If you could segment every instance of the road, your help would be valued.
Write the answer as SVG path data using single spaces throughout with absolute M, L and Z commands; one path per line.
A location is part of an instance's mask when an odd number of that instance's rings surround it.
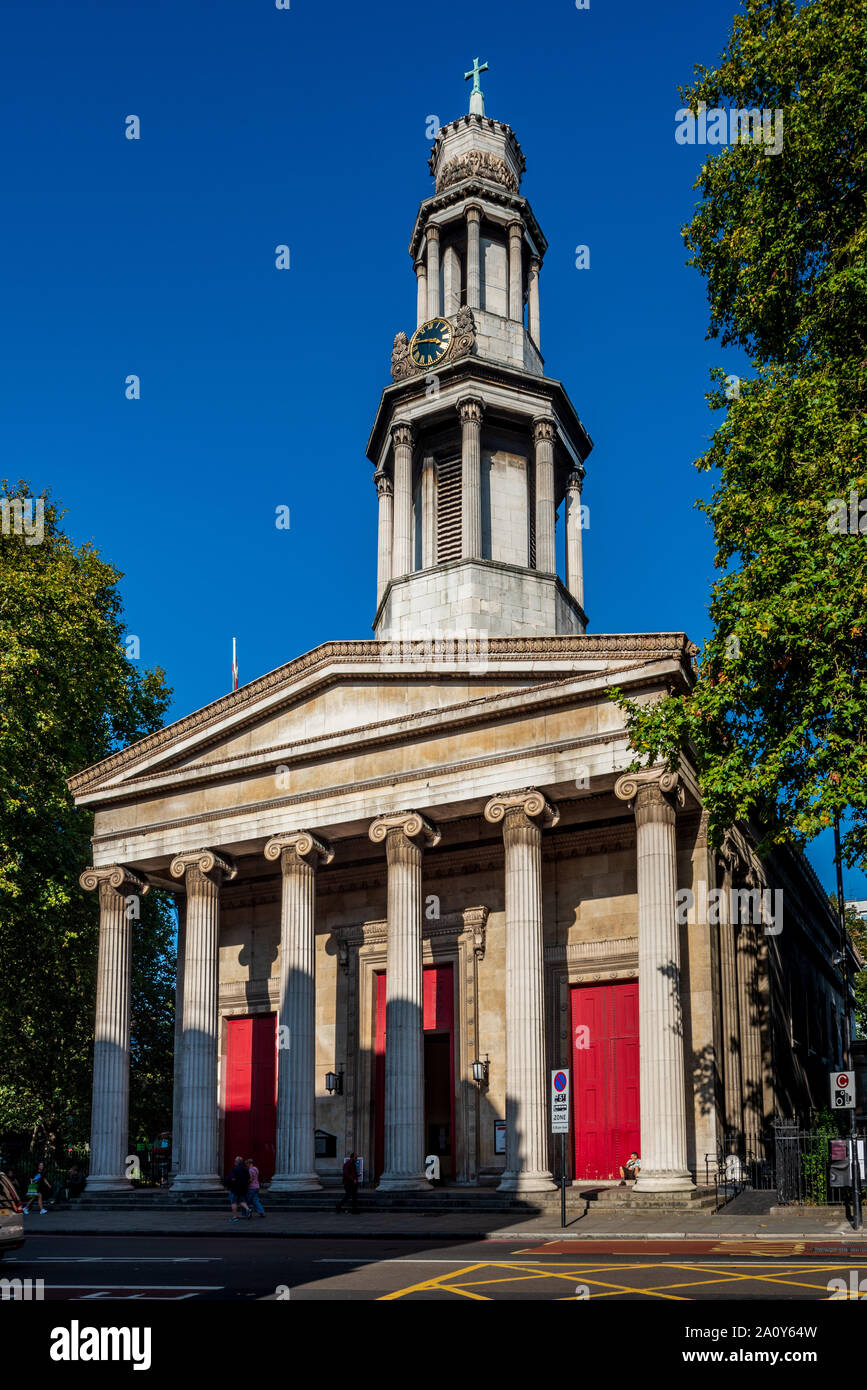
M 647 1303 L 730 1300 L 749 1301 L 828 1301 L 830 1280 L 844 1281 L 830 1289 L 846 1297 L 867 1297 L 867 1260 L 844 1254 L 805 1255 L 796 1241 L 758 1247 L 755 1242 L 638 1243 L 638 1249 L 614 1241 L 604 1252 L 581 1243 L 508 1240 L 405 1240 L 389 1238 L 255 1238 L 252 1231 L 236 1229 L 211 1236 L 149 1237 L 47 1235 L 29 1238 L 25 1247 L 6 1258 L 0 1267 L 2 1279 L 40 1280 L 43 1299 L 92 1303 L 118 1300 L 180 1302 L 281 1300 L 392 1301 L 639 1301 Z

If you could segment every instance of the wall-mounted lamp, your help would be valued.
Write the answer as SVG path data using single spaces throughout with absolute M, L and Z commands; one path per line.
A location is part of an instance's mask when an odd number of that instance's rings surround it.
M 336 1094 L 343 1095 L 343 1072 L 327 1072 L 325 1081 L 326 1089 L 330 1095 Z
M 481 1087 L 488 1085 L 488 1077 L 490 1061 L 487 1053 L 484 1060 L 474 1060 L 472 1065 L 473 1077 L 474 1082 Z

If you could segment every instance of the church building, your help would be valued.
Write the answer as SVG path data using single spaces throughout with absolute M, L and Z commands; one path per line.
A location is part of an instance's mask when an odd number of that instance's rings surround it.
M 94 812 L 93 862 L 80 881 L 99 895 L 100 923 L 89 1193 L 127 1189 L 132 901 L 152 887 L 176 895 L 179 921 L 172 1185 L 177 1193 L 216 1190 L 236 1153 L 253 1156 L 272 1192 L 309 1192 L 338 1179 L 346 1154 L 361 1155 L 365 1181 L 384 1191 L 429 1191 L 433 1156 L 446 1183 L 541 1195 L 552 1191 L 560 1156 L 550 1132 L 551 1069 L 571 1071 L 569 1173 L 574 1182 L 611 1182 L 633 1149 L 643 1161 L 634 1197 L 690 1199 L 721 1152 L 758 1150 L 775 1113 L 796 1115 L 823 1101 L 824 1060 L 835 1065 L 847 1008 L 832 957 L 840 941 L 825 893 L 803 857 L 784 850 L 761 862 L 745 825 L 712 850 L 695 768 L 629 770 L 633 757 L 612 687 L 642 702 L 691 686 L 696 649 L 682 632 L 589 633 L 582 569 L 583 491 L 592 441 L 574 403 L 542 357 L 540 284 L 547 242 L 522 187 L 526 161 L 513 130 L 486 115 L 476 63 L 469 112 L 438 130 L 429 161 L 435 189 L 419 205 L 409 245 L 415 280 L 415 328 L 399 332 L 366 449 L 378 498 L 377 583 L 372 639 L 328 642 L 71 778 L 76 803 Z

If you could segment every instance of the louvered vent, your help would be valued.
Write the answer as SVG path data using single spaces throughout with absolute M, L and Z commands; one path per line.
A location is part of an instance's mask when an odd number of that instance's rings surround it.
M 459 559 L 461 555 L 461 461 L 458 457 L 439 461 L 437 467 L 437 546 L 436 563 L 440 564 L 450 560 Z

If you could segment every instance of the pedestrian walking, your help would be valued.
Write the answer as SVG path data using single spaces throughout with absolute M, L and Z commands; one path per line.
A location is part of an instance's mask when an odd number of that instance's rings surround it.
M 242 1156 L 236 1156 L 229 1182 L 229 1188 L 232 1214 L 230 1221 L 236 1221 L 242 1218 L 239 1215 L 239 1208 L 243 1210 L 246 1217 L 250 1215 L 246 1199 L 249 1186 L 249 1173 Z
M 249 1175 L 248 1198 L 248 1215 L 251 1219 L 254 1211 L 264 1218 L 266 1214 L 262 1206 L 260 1198 L 260 1180 L 259 1171 L 252 1159 L 248 1157 L 245 1161 Z
M 40 1215 L 46 1214 L 46 1202 L 50 1201 L 53 1190 L 53 1186 L 45 1174 L 45 1167 L 44 1162 L 39 1162 L 36 1172 L 30 1181 L 30 1187 L 35 1188 L 35 1195 Z M 28 1196 L 27 1203 L 23 1209 L 24 1214 L 29 1214 L 29 1207 L 33 1198 Z
M 348 1199 L 351 1203 L 350 1212 L 357 1214 L 359 1210 L 358 1205 L 358 1178 L 356 1164 L 357 1154 L 353 1151 L 345 1161 L 342 1170 L 342 1178 L 344 1190 L 344 1195 L 336 1207 L 337 1212 L 342 1212 Z

